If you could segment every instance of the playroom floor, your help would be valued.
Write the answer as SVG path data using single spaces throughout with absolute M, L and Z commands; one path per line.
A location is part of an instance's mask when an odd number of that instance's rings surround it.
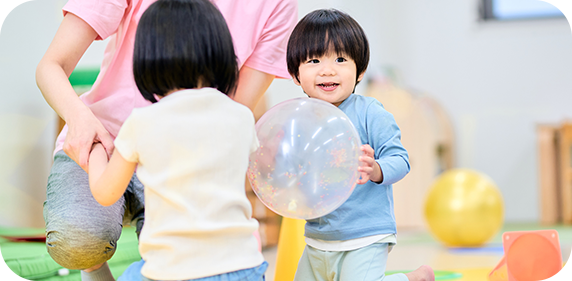
M 545 229 L 554 229 L 558 231 L 562 254 L 564 263 L 570 257 L 572 246 L 572 226 L 559 226 L 545 227 L 534 224 L 507 224 L 492 240 L 481 248 L 467 249 L 451 249 L 443 246 L 432 238 L 430 234 L 425 231 L 399 230 L 398 243 L 389 256 L 387 267 L 388 271 L 396 271 L 413 270 L 423 264 L 431 266 L 434 270 L 451 271 L 462 274 L 462 277 L 454 280 L 463 281 L 486 281 L 489 273 L 497 264 L 503 256 L 502 243 L 501 237 L 503 232 Z M 274 281 L 275 260 L 277 251 L 275 247 L 264 249 L 263 253 L 269 265 L 265 280 Z

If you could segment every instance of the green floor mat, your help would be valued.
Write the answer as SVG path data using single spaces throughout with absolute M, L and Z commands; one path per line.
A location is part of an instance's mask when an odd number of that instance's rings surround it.
M 56 281 L 64 281 L 81 280 L 79 270 L 65 270 L 52 259 L 47 252 L 45 242 L 12 242 L 4 238 L 0 238 L 0 250 L 5 262 L 12 271 L 18 275 L 29 280 Z M 131 227 L 125 227 L 120 238 L 117 243 L 117 249 L 114 255 L 108 262 L 110 268 L 113 274 L 117 278 L 132 263 L 141 259 L 138 250 L 138 241 L 135 233 L 135 229 Z M 16 228 L 0 228 L 0 236 L 31 236 L 44 233 L 44 229 Z

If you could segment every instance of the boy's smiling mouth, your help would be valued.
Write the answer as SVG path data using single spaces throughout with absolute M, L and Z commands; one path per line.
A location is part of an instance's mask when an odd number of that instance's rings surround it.
M 329 82 L 327 83 L 321 83 L 317 84 L 318 86 L 319 87 L 324 90 L 333 90 L 340 84 L 338 83 Z

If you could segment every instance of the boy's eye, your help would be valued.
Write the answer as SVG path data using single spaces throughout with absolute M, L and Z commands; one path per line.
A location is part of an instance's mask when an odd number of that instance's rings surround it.
M 314 63 L 318 63 L 321 62 L 317 59 L 311 59 L 306 63 L 316 64 Z
M 338 63 L 347 61 L 345 58 L 341 57 L 340 57 L 336 59 L 336 63 L 337 61 Z

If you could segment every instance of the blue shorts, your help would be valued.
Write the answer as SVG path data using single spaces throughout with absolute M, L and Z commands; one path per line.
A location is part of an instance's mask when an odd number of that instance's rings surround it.
M 231 272 L 218 275 L 195 279 L 190 279 L 185 281 L 264 281 L 265 277 L 264 275 L 266 270 L 268 266 L 268 262 L 263 262 L 262 264 L 256 267 Z M 117 281 L 154 281 L 156 280 L 149 279 L 141 275 L 141 270 L 145 262 L 146 261 L 141 260 L 130 265 L 118 279 Z

